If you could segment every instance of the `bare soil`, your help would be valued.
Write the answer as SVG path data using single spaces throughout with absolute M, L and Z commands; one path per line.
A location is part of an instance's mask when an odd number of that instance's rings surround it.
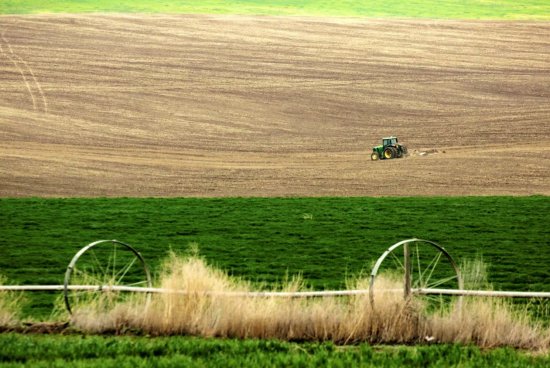
M 169 15 L 28 15 L 0 17 L 0 196 L 334 196 L 550 194 L 550 22 L 493 22 Z M 388 135 L 395 135 L 413 152 L 431 152 L 402 159 L 370 162 L 370 149 Z

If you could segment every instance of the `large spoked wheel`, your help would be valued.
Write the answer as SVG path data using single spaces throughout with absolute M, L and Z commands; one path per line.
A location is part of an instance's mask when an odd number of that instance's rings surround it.
M 128 244 L 115 240 L 101 240 L 89 244 L 81 249 L 72 259 L 66 271 L 64 283 L 64 300 L 67 311 L 72 314 L 79 310 L 86 308 L 94 308 L 95 310 L 108 311 L 116 305 L 130 297 L 130 293 L 108 289 L 113 286 L 152 287 L 150 272 L 141 254 L 134 248 Z M 143 303 L 148 303 L 150 295 L 139 294 L 144 297 Z
M 384 151 L 383 153 L 385 158 L 387 159 L 391 159 L 395 157 L 395 153 L 392 147 L 387 147 Z
M 417 299 L 427 305 L 430 309 L 442 307 L 451 302 L 451 297 L 434 294 L 425 294 L 428 289 L 463 289 L 463 281 L 457 264 L 446 250 L 441 246 L 431 241 L 419 239 L 409 239 L 397 243 L 388 248 L 376 262 L 371 273 L 369 292 L 370 301 L 372 306 L 376 306 L 376 299 L 385 292 L 380 279 L 384 276 L 388 279 L 398 283 L 398 287 L 392 291 L 401 293 L 406 300 L 413 298 Z M 463 297 L 458 297 L 458 307 L 461 303 Z

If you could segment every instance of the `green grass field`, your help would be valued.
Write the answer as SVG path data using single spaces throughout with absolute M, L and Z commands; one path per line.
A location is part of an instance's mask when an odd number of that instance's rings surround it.
M 308 285 L 316 289 L 332 289 L 345 287 L 346 278 L 370 271 L 372 264 L 387 247 L 400 240 L 415 237 L 433 240 L 443 245 L 458 260 L 482 255 L 489 266 L 489 276 L 496 289 L 550 291 L 550 271 L 545 260 L 550 259 L 550 201 L 549 197 L 529 197 L 384 198 L 263 198 L 176 199 L 0 199 L 0 272 L 12 284 L 62 284 L 65 270 L 72 256 L 83 246 L 98 239 L 116 239 L 130 243 L 139 249 L 154 271 L 170 249 L 183 252 L 192 244 L 198 244 L 200 252 L 212 265 L 254 282 L 278 283 L 288 275 L 302 274 Z M 51 309 L 51 297 L 38 298 L 33 293 L 31 315 L 46 315 Z
M 229 340 L 182 337 L 156 338 L 121 336 L 114 337 L 94 336 L 65 336 L 0 334 L 0 367 L 19 367 L 23 366 L 42 367 L 91 367 L 147 367 L 182 366 L 205 367 L 263 367 L 274 366 L 317 367 L 321 366 L 332 367 L 427 367 L 481 367 L 485 366 L 498 367 L 547 367 L 550 363 L 550 356 L 541 355 L 535 356 L 509 349 L 496 349 L 484 352 L 475 347 L 452 345 L 406 347 L 372 347 L 366 344 L 356 346 L 338 347 L 331 343 L 293 343 L 268 340 Z
M 103 0 L 3 0 L 0 4 L 0 14 L 55 13 L 123 12 L 161 13 L 238 14 L 328 16 L 432 18 L 447 19 L 533 19 L 546 20 L 550 19 L 550 3 L 545 0 L 516 1 L 512 0 L 417 0 L 411 1 L 389 0 L 385 1 L 363 0 L 324 1 L 316 0 L 290 0 L 286 1 L 272 0 L 243 0 L 221 1 L 206 0 L 202 1 L 150 0 L 121 0 L 117 1 Z

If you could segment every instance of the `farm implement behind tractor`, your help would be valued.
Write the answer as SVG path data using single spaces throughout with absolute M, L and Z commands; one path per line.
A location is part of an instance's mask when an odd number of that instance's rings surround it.
M 377 146 L 373 147 L 373 150 L 371 154 L 371 160 L 375 161 L 381 159 L 386 159 L 401 158 L 409 152 L 405 146 L 399 144 L 397 137 L 391 136 L 393 137 L 386 137 L 382 139 L 382 145 Z

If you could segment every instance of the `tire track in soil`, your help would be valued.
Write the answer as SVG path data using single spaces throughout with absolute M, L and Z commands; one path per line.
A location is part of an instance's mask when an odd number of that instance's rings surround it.
M 47 113 L 48 111 L 48 103 L 44 92 L 35 74 L 26 61 L 14 52 L 10 43 L 4 35 L 9 28 L 5 28 L 2 32 L 0 38 L 1 38 L 0 45 L 0 53 L 6 56 L 16 68 L 21 76 L 32 101 L 33 110 L 38 110 L 38 106 L 35 95 L 32 89 L 30 79 L 31 79 L 42 100 L 42 112 Z M 8 53 L 3 49 L 7 47 Z M 22 64 L 25 68 L 21 67 Z M 3 43 L 4 47 L 1 47 Z
M 31 75 L 35 85 L 41 97 L 42 102 L 43 106 L 43 112 L 46 113 L 48 112 L 48 104 L 44 93 L 38 80 L 35 75 L 35 74 L 26 61 L 25 61 L 20 57 L 17 55 L 14 56 L 24 64 L 28 71 Z

